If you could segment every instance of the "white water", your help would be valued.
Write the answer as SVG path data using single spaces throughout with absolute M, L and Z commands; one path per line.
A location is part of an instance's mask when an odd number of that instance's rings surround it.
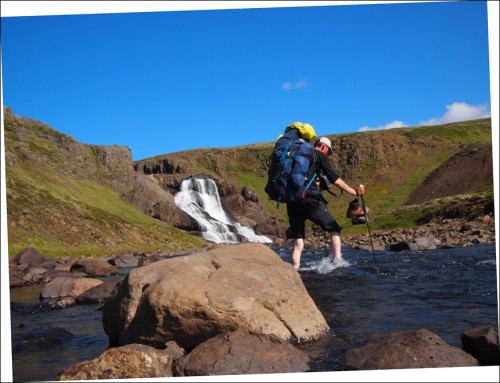
M 216 183 L 211 179 L 190 178 L 183 181 L 181 185 L 181 189 L 175 196 L 175 201 L 177 206 L 197 221 L 200 227 L 203 238 L 216 243 L 229 243 L 252 242 L 270 243 L 272 242 L 268 237 L 256 235 L 253 229 L 249 228 L 231 220 L 224 210 L 221 203 Z
M 339 268 L 345 268 L 351 266 L 349 262 L 343 258 L 337 259 L 333 259 L 332 255 L 320 258 L 319 260 L 315 260 L 310 262 L 306 262 L 304 266 L 300 267 L 299 271 L 315 271 L 319 274 L 326 274 L 330 273 Z

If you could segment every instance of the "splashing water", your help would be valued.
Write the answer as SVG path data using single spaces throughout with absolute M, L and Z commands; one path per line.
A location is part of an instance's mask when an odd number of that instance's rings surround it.
M 346 268 L 352 265 L 348 261 L 343 258 L 336 258 L 332 260 L 332 255 L 325 257 L 325 256 L 318 260 L 307 263 L 306 267 L 301 267 L 298 271 L 314 271 L 320 274 L 326 274 L 330 273 L 339 268 Z

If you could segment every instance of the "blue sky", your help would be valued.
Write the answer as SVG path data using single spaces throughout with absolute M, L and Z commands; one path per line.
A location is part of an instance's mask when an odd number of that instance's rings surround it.
M 294 2 L 292 9 L 289 2 L 179 2 L 165 1 L 127 2 L 2 1 L 1 35 L 2 103 L 19 115 L 38 119 L 86 144 L 129 146 L 134 160 L 195 148 L 223 147 L 274 141 L 288 124 L 295 121 L 308 122 L 314 126 L 318 135 L 335 134 L 377 129 L 445 123 L 493 115 L 495 196 L 498 200 L 498 3 L 485 1 L 409 3 L 331 5 L 346 2 Z M 483 367 L 480 374 L 477 369 L 421 369 L 380 374 L 373 371 L 351 373 L 335 372 L 335 378 L 344 381 L 405 381 L 403 374 L 419 381 L 472 381 L 480 375 L 483 381 L 497 381 L 497 370 Z M 1 161 L 2 254 L 7 254 L 7 244 L 4 161 Z M 2 350 L 10 348 L 8 298 L 2 293 Z M 2 381 L 12 380 L 10 352 L 2 352 Z M 2 292 L 8 291 L 8 266 L 2 269 Z M 488 21 L 493 21 L 491 39 L 488 51 Z M 286 377 L 291 381 L 304 379 L 303 373 Z M 489 52 L 493 63 L 490 79 Z M 214 9 L 235 7 L 259 9 Z M 181 10 L 204 8 L 215 10 Z
M 193 148 L 225 147 L 272 141 L 294 120 L 313 124 L 318 135 L 345 133 L 373 129 L 443 123 L 489 116 L 491 112 L 489 66 L 487 1 L 451 2 L 334 5 L 284 7 L 287 3 L 277 2 L 282 7 L 253 9 L 182 10 L 151 12 L 145 6 L 137 12 L 77 15 L 68 7 L 65 15 L 16 16 L 1 17 L 3 105 L 11 107 L 15 114 L 38 119 L 84 143 L 128 146 L 136 160 Z M 87 12 L 107 12 L 109 8 L 95 6 Z

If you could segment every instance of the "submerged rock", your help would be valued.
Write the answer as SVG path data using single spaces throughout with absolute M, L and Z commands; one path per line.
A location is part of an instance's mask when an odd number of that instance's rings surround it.
M 12 353 L 15 354 L 21 352 L 36 352 L 41 350 L 45 350 L 49 351 L 56 346 L 67 343 L 73 338 L 73 334 L 62 328 L 57 327 L 53 328 L 50 326 L 26 326 L 22 325 L 23 330 L 18 334 L 19 330 L 14 334 L 12 336 Z

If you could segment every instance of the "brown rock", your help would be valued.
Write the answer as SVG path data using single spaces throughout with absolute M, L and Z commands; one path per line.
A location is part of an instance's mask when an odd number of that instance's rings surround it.
M 83 293 L 89 289 L 93 287 L 103 283 L 100 279 L 88 278 L 59 277 L 54 279 L 45 285 L 40 294 L 40 299 L 47 299 L 52 298 L 65 297 L 69 296 L 74 297 Z
M 138 262 L 138 266 L 141 267 L 145 266 L 163 259 L 165 258 L 159 254 L 144 254 L 139 258 Z
M 84 273 L 90 277 L 115 275 L 119 273 L 116 267 L 108 263 L 106 260 L 97 258 L 81 258 L 73 263 L 70 269 L 71 272 L 74 273 L 80 272 Z
M 498 328 L 493 326 L 484 326 L 482 327 L 472 328 L 467 330 L 463 333 L 461 338 L 462 342 L 462 346 L 464 350 L 473 356 L 478 359 L 480 365 L 487 366 L 499 365 L 500 363 L 499 339 Z
M 219 335 L 199 345 L 189 354 L 178 362 L 179 375 L 184 376 L 197 376 L 222 375 L 276 373 L 305 372 L 310 370 L 308 364 L 310 360 L 309 356 L 296 348 L 288 342 L 273 335 L 256 334 L 245 330 L 235 330 L 237 331 Z
M 477 366 L 478 362 L 474 357 L 459 348 L 449 345 L 445 342 L 437 335 L 425 329 L 415 330 L 389 334 L 377 340 L 372 341 L 361 347 L 346 351 L 346 369 L 351 370 L 401 369 L 420 368 L 449 367 L 456 367 Z
M 182 347 L 188 350 L 217 335 L 241 328 L 264 334 L 273 334 L 283 339 L 304 341 L 316 339 L 329 331 L 328 324 L 308 294 L 297 271 L 288 263 L 281 260 L 277 254 L 265 245 L 255 242 L 217 248 L 213 250 L 185 256 L 165 259 L 139 269 L 132 270 L 125 279 L 115 295 L 105 302 L 103 320 L 104 328 L 112 346 L 134 343 L 143 343 L 161 347 L 169 340 L 174 340 Z
M 119 268 L 122 267 L 137 267 L 138 265 L 139 259 L 133 255 L 131 254 L 121 254 L 116 256 L 109 260 L 107 262 L 114 266 Z
M 42 264 L 45 260 L 45 259 L 35 248 L 31 247 L 27 247 L 16 255 L 13 260 L 14 263 L 18 265 L 21 264 L 33 265 L 37 266 Z
M 45 301 L 44 302 L 44 307 L 48 307 L 51 309 L 61 309 L 73 306 L 76 304 L 76 299 L 70 296 L 65 296 L 67 297 L 62 297 L 52 298 Z
M 120 281 L 119 279 L 111 281 L 107 281 L 97 285 L 87 290 L 81 294 L 75 297 L 75 301 L 79 304 L 92 304 L 101 303 L 110 296 L 113 290 Z
M 29 265 L 24 271 L 24 274 L 23 279 L 25 280 L 26 284 L 34 284 L 45 283 L 48 279 L 47 273 L 47 269 L 43 267 L 37 266 L 33 266 Z
M 121 192 L 125 199 L 136 206 L 146 214 L 154 218 L 171 223 L 175 212 L 177 209 L 173 196 L 170 192 L 163 189 L 155 180 L 153 176 L 141 174 L 135 174 L 112 181 L 112 186 Z
M 23 286 L 27 283 L 24 279 L 24 274 L 23 270 L 16 269 L 14 268 L 10 268 L 9 271 L 9 285 L 11 288 L 14 287 L 19 287 Z
M 242 195 L 246 201 L 258 202 L 258 198 L 257 194 L 251 185 L 247 185 L 243 187 L 242 191 Z
M 67 380 L 75 380 L 80 381 L 87 380 L 110 379 L 122 379 L 168 377 L 173 377 L 173 359 L 167 350 L 160 350 L 146 345 L 138 344 L 132 344 L 107 350 L 97 358 L 92 360 L 78 363 L 72 365 L 60 373 L 57 378 L 58 381 Z

